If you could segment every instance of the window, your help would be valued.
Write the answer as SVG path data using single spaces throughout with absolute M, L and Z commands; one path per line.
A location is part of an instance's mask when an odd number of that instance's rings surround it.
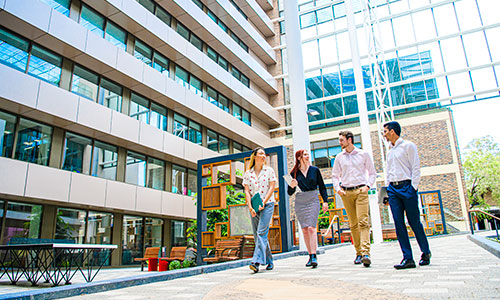
M 234 67 L 233 66 L 231 72 L 233 76 L 234 77 L 239 80 L 240 80 L 241 74 L 241 72 L 237 69 Z
M 164 190 L 165 186 L 165 162 L 161 160 L 149 157 L 148 159 L 147 170 L 147 174 L 148 182 L 147 187 L 159 190 Z
M 177 32 L 185 39 L 189 41 L 190 32 L 182 23 L 178 23 L 177 26 Z
M 3 229 L 3 239 L 2 244 L 7 244 L 11 238 L 40 238 L 40 229 L 42 214 L 42 206 L 22 203 L 12 202 L 8 201 L 5 217 L 5 223 Z
M 192 197 L 196 197 L 197 195 L 197 172 L 194 170 L 188 169 L 187 191 L 187 195 Z
M 199 0 L 193 0 L 193 1 L 199 8 L 203 10 L 203 6 L 204 6 L 202 2 Z
M 169 26 L 171 26 L 172 18 L 172 16 L 166 11 L 162 8 L 158 6 L 156 6 L 156 16 L 162 21 Z
M 250 80 L 245 75 L 241 74 L 240 81 L 241 82 L 246 86 L 249 87 L 250 85 Z
M 329 140 L 311 143 L 311 160 L 314 165 L 319 168 L 329 168 L 333 167 L 334 162 L 335 158 L 342 150 L 340 146 L 337 138 Z M 360 136 L 354 136 L 354 143 L 355 147 L 361 148 Z
M 86 211 L 82 210 L 73 209 L 65 208 L 58 208 L 57 213 L 55 239 L 71 240 L 76 243 L 80 244 L 84 243 L 85 232 L 86 218 Z
M 98 103 L 109 108 L 118 112 L 121 112 L 122 102 L 122 98 L 123 90 L 121 86 L 105 78 L 101 78 L 100 86 L 98 96 Z
M 193 143 L 200 145 L 202 144 L 202 140 L 201 125 L 190 120 L 189 123 L 189 141 L 191 141 Z
M 207 97 L 210 103 L 214 104 L 218 106 L 218 102 L 217 100 L 218 96 L 218 92 L 209 86 L 207 86 Z
M 64 153 L 63 164 L 62 169 L 77 173 L 88 174 L 90 173 L 90 161 L 92 154 L 92 140 L 89 138 L 87 138 L 67 131 L 65 140 Z
M 108 21 L 106 26 L 106 30 L 105 39 L 109 41 L 114 45 L 125 51 L 126 50 L 127 42 L 127 32 L 122 29 L 113 23 Z
M 191 33 L 190 38 L 189 40 L 191 44 L 201 51 L 203 51 L 203 41 L 195 35 L 196 34 Z
M 237 118 L 238 120 L 242 120 L 242 110 L 240 106 L 234 103 L 232 103 L 232 108 L 233 116 Z
M 16 122 L 16 116 L 0 111 L 0 156 L 5 157 L 11 158 L 12 156 L 14 138 Z
M 176 113 L 174 113 L 174 127 L 173 134 L 184 139 L 188 139 L 188 122 L 187 118 L 183 117 L 183 116 Z
M 220 108 L 229 113 L 229 99 L 224 96 L 221 94 L 219 94 L 218 100 L 219 108 Z
M 251 120 L 250 113 L 247 111 L 243 109 L 242 110 L 242 121 L 246 124 L 250 126 L 251 126 Z
M 162 246 L 162 242 L 163 224 L 164 223 L 163 219 L 155 218 L 145 218 L 144 221 L 145 226 L 144 229 L 144 235 L 145 239 L 144 243 L 144 247 L 160 247 Z
M 28 74 L 32 75 L 54 85 L 58 86 L 61 78 L 62 58 L 61 56 L 57 55 L 50 51 L 36 45 L 32 45 L 30 60 L 29 61 Z
M 69 11 L 71 0 L 42 0 L 42 2 L 44 2 L 49 5 L 55 10 L 67 16 L 69 16 Z
M 228 138 L 225 137 L 221 135 L 219 137 L 219 153 L 224 154 L 224 155 L 229 154 L 229 142 Z
M 128 183 L 140 186 L 146 186 L 146 156 L 130 151 L 128 150 L 126 163 L 125 182 Z
M 171 239 L 171 246 L 185 246 L 187 242 L 186 240 L 185 231 L 186 230 L 185 223 L 184 221 L 176 221 L 172 220 L 171 226 L 172 230 Z
M 157 52 L 155 52 L 153 56 L 153 67 L 161 73 L 166 75 L 168 77 L 170 73 L 169 72 L 169 60 L 165 57 Z
M 218 61 L 218 56 L 219 56 L 216 51 L 211 48 L 207 46 L 207 56 L 215 62 L 217 63 Z
M 25 72 L 28 60 L 29 43 L 28 41 L 1 28 L 0 29 L 0 62 L 8 66 L 19 70 Z
M 164 131 L 167 131 L 167 109 L 153 102 L 151 104 L 151 114 L 150 125 L 154 126 L 155 127 Z
M 130 117 L 134 118 L 143 122 L 147 124 L 149 124 L 149 111 L 150 101 L 147 99 L 141 96 L 134 93 L 133 92 L 131 96 L 130 109 Z
M 75 65 L 73 70 L 72 83 L 71 91 L 76 94 L 91 100 L 97 101 L 99 76 L 96 74 L 78 65 Z
M 228 71 L 229 69 L 229 65 L 226 59 L 225 59 L 220 56 L 218 56 L 218 63 L 224 70 Z
M 144 7 L 149 11 L 154 14 L 155 10 L 155 2 L 151 0 L 137 0 L 139 3 L 140 4 Z
M 195 77 L 196 76 L 191 75 L 190 78 L 189 83 L 190 81 L 190 90 L 194 92 L 198 95 L 203 96 L 202 87 L 202 81 Z
M 242 145 L 238 143 L 233 141 L 233 152 L 234 154 L 243 152 L 243 147 Z
M 95 141 L 93 150 L 91 168 L 91 175 L 105 179 L 116 180 L 117 156 L 118 158 L 117 147 L 101 142 Z
M 176 70 L 175 77 L 176 81 L 181 85 L 187 87 L 189 87 L 189 73 L 185 70 L 182 68 L 178 66 L 176 66 Z
M 186 181 L 186 175 L 187 171 L 186 168 L 176 165 L 172 165 L 172 193 L 176 193 L 178 194 L 185 195 L 187 194 Z
M 84 4 L 82 6 L 80 22 L 83 26 L 101 37 L 104 37 L 105 18 L 91 8 Z
M 135 264 L 134 258 L 139 258 L 143 257 L 143 237 L 144 239 L 143 230 L 143 217 L 135 216 L 123 215 L 122 255 L 122 264 L 124 265 Z
M 48 165 L 51 144 L 52 132 L 52 127 L 33 121 L 21 118 L 19 124 L 18 134 L 16 146 L 15 156 L 14 158 L 19 160 L 42 165 Z
M 207 129 L 207 139 L 208 137 L 207 144 L 207 148 L 213 151 L 218 152 L 218 137 L 217 133 L 209 129 Z
M 111 244 L 111 240 L 113 225 L 113 214 L 109 213 L 88 211 L 87 227 L 86 236 L 85 242 L 91 244 Z M 102 264 L 106 266 L 110 266 L 110 258 L 108 255 L 106 262 L 100 261 L 96 262 L 99 264 Z M 105 255 L 100 255 L 98 260 L 104 259 Z M 109 250 L 104 250 L 102 254 L 106 253 L 109 254 Z
M 136 39 L 135 43 L 134 52 L 134 56 L 146 64 L 150 66 L 152 65 L 153 54 L 153 50 L 147 45 L 141 41 L 137 39 Z

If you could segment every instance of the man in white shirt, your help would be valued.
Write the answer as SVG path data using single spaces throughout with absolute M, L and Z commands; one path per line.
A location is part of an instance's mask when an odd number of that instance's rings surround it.
M 353 143 L 354 135 L 349 131 L 341 131 L 339 134 L 339 142 L 343 151 L 335 157 L 332 175 L 333 186 L 342 199 L 347 213 L 351 231 L 351 235 L 356 252 L 355 264 L 359 264 L 363 263 L 364 267 L 369 267 L 371 263 L 370 254 L 370 232 L 369 209 L 368 190 L 375 185 L 376 173 L 372 159 L 369 153 L 355 147 Z
M 403 259 L 400 264 L 394 265 L 394 268 L 398 269 L 415 268 L 412 252 L 404 217 L 405 213 L 409 224 L 414 233 L 422 253 L 419 263 L 421 266 L 430 264 L 431 254 L 428 241 L 420 219 L 420 215 L 417 192 L 420 179 L 420 164 L 416 145 L 409 141 L 404 140 L 400 137 L 401 131 L 401 127 L 398 122 L 392 121 L 384 124 L 384 136 L 389 143 L 389 150 L 387 156 L 387 164 L 386 183 L 389 202 L 395 224 L 397 237 L 403 254 Z

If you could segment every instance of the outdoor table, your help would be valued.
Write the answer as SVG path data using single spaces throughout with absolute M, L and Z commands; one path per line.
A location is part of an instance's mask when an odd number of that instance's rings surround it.
M 71 284 L 71 280 L 79 270 L 87 282 L 91 282 L 105 263 L 110 257 L 113 250 L 118 247 L 114 245 L 76 244 L 46 243 L 41 244 L 32 244 L 0 245 L 0 278 L 2 278 L 6 273 L 12 284 L 16 284 L 23 276 L 34 286 L 43 278 L 45 283 L 51 283 L 55 286 L 59 285 L 64 279 L 64 284 Z

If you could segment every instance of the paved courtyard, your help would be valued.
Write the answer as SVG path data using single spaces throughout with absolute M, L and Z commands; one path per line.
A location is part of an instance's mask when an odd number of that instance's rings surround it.
M 303 256 L 277 260 L 273 271 L 261 271 L 255 275 L 246 267 L 138 286 L 70 298 L 77 300 L 105 299 L 111 300 L 160 299 L 283 299 L 444 299 L 500 299 L 500 259 L 468 240 L 466 234 L 429 239 L 433 255 L 430 266 L 406 270 L 396 270 L 391 266 L 400 261 L 401 255 L 398 243 L 386 243 L 372 247 L 372 266 L 368 268 L 353 264 L 354 255 L 352 245 L 329 250 L 318 257 L 320 265 L 317 269 L 304 268 L 307 257 Z M 104 270 L 97 276 L 96 281 L 141 274 L 137 268 L 129 269 Z M 31 287 L 14 287 L 3 284 L 0 287 L 0 293 L 10 293 Z M 420 255 L 417 244 L 412 242 L 416 258 Z

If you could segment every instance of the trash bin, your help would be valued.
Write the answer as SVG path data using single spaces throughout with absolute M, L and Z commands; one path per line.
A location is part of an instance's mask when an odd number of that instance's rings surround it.
M 158 272 L 159 271 L 167 271 L 168 269 L 168 263 L 169 265 L 168 261 L 164 260 L 159 260 Z
M 158 258 L 148 258 L 148 271 L 157 271 L 158 269 Z

